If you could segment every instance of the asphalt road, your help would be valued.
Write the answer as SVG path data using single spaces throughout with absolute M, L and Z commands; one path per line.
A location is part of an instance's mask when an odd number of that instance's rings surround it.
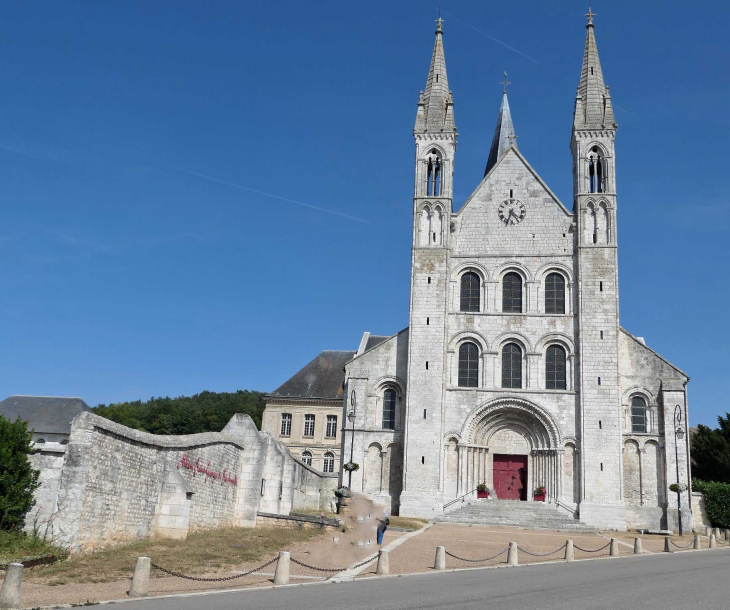
M 245 592 L 234 592 L 162 599 L 150 599 L 124 603 L 123 610 L 192 610 L 212 608 L 218 610 L 375 610 L 400 610 L 442 608 L 449 610 L 464 610 L 497 608 L 501 610 L 577 610 L 639 608 L 643 610 L 706 610 L 730 608 L 730 593 L 726 587 L 730 573 L 730 549 L 712 551 L 611 559 L 485 570 L 477 570 L 364 580 L 337 584 L 321 584 Z

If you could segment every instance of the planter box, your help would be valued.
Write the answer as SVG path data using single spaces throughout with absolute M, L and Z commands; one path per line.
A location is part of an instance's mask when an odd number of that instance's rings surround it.
M 546 497 L 546 494 L 544 493 L 540 494 L 534 494 L 534 501 L 539 502 L 544 502 Z
M 489 498 L 489 491 L 477 491 L 477 498 Z

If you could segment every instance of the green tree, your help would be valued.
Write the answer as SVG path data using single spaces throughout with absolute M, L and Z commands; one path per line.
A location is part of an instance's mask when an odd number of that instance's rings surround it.
M 719 429 L 712 429 L 703 425 L 699 425 L 697 431 L 693 436 L 691 445 L 692 469 L 693 477 L 705 481 L 712 481 L 730 483 L 730 412 L 723 416 L 718 416 Z
M 0 414 L 0 529 L 21 529 L 24 524 L 25 515 L 32 505 L 33 499 L 33 493 L 39 486 L 38 479 L 39 471 L 33 469 L 28 456 L 33 452 L 32 435 L 27 429 L 27 422 L 19 419 L 12 422 Z
M 262 416 L 265 405 L 262 392 L 240 390 L 232 393 L 218 393 L 206 391 L 190 397 L 164 397 L 152 398 L 146 402 L 138 401 L 98 405 L 94 411 L 99 415 L 126 426 L 156 434 L 173 434 L 177 435 L 222 430 L 235 413 L 244 413 L 249 415 L 260 430 Z

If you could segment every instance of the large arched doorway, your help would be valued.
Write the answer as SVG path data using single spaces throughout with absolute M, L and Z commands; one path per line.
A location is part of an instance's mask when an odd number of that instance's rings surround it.
M 488 402 L 475 409 L 464 423 L 458 448 L 459 458 L 457 485 L 457 495 L 468 493 L 484 482 L 500 499 L 533 500 L 532 491 L 538 487 L 545 487 L 548 501 L 555 501 L 561 497 L 561 470 L 559 458 L 560 437 L 557 426 L 551 416 L 539 406 L 526 400 L 515 398 L 500 398 Z

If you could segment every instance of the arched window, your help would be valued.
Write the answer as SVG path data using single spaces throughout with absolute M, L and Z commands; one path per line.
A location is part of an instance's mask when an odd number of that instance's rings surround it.
M 517 273 L 511 272 L 504 275 L 502 282 L 502 311 L 506 313 L 522 313 L 522 277 Z
M 306 464 L 311 466 L 312 462 L 312 454 L 311 452 L 307 450 L 302 453 L 302 457 L 301 458 L 302 462 Z
M 566 362 L 566 352 L 563 347 L 556 345 L 552 345 L 547 348 L 546 355 L 546 389 L 552 389 L 563 390 L 567 389 Z
M 46 440 L 44 438 L 40 438 L 38 439 L 37 439 L 36 443 L 42 444 L 46 443 Z
M 442 163 L 437 150 L 433 149 L 430 153 L 427 162 L 427 174 L 426 195 L 437 197 L 441 195 L 442 171 Z
M 588 162 L 589 193 L 601 193 L 606 191 L 605 185 L 604 162 L 601 152 L 597 147 L 593 147 L 589 155 Z
M 565 279 L 560 273 L 551 273 L 546 277 L 545 286 L 545 313 L 554 314 L 565 314 Z
M 480 309 L 480 278 L 475 272 L 467 272 L 462 275 L 461 279 L 460 302 L 460 310 L 464 312 L 478 312 Z
M 431 222 L 431 211 L 429 206 L 423 206 L 421 213 L 419 231 L 419 244 L 422 246 L 426 246 L 430 244 Z
M 633 396 L 631 404 L 631 428 L 633 433 L 647 433 L 647 407 L 645 399 L 639 396 Z
M 334 455 L 331 451 L 324 454 L 323 468 L 323 472 L 330 473 L 334 472 Z
M 383 429 L 395 430 L 396 405 L 396 392 L 392 389 L 386 389 L 383 395 L 383 410 L 382 425 Z
M 465 342 L 460 346 L 459 351 L 458 387 L 478 387 L 478 364 L 479 350 L 476 344 L 469 342 Z
M 522 350 L 516 343 L 507 343 L 502 350 L 502 388 L 522 388 Z

